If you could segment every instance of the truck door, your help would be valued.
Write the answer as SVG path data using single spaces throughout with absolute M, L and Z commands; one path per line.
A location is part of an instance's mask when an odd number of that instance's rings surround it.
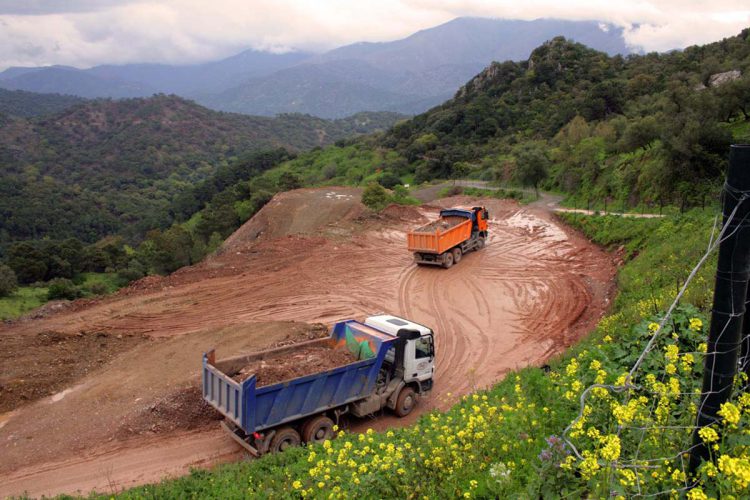
M 434 341 L 432 333 L 407 342 L 405 356 L 405 374 L 404 379 L 406 382 L 417 381 L 423 381 L 431 379 L 434 373 Z

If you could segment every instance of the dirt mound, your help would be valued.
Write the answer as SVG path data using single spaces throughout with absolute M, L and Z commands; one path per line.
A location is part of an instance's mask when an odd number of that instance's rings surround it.
M 261 360 L 252 362 L 239 370 L 237 374 L 232 377 L 236 382 L 242 382 L 254 374 L 256 375 L 256 387 L 261 387 L 296 378 L 333 369 L 357 361 L 356 357 L 346 349 L 332 349 L 328 346 L 306 346 L 293 351 L 274 356 L 268 356 Z
M 116 335 L 100 332 L 82 332 L 75 334 L 67 334 L 54 331 L 43 331 L 35 335 L 1 335 L 0 364 L 3 368 L 0 372 L 0 414 L 9 411 L 31 402 L 57 393 L 101 366 L 105 365 L 118 355 L 147 340 L 143 335 Z
M 192 430 L 211 425 L 215 425 L 218 420 L 222 420 L 223 416 L 203 399 L 199 382 L 170 393 L 157 401 L 143 408 L 121 425 L 116 434 L 117 439 L 124 440 L 136 435 L 166 433 L 176 431 Z
M 417 206 L 391 204 L 379 213 L 387 218 L 393 220 L 413 222 L 418 222 L 426 220 L 425 216 Z
M 44 318 L 50 315 L 70 308 L 72 302 L 65 300 L 55 300 L 46 303 L 19 318 L 19 321 L 23 321 Z
M 366 210 L 360 201 L 361 189 L 346 187 L 329 187 L 327 188 L 311 188 L 279 193 L 254 216 L 225 241 L 220 249 L 219 253 L 243 247 L 260 239 L 272 239 L 294 234 L 316 235 L 345 226 L 347 222 L 354 220 Z

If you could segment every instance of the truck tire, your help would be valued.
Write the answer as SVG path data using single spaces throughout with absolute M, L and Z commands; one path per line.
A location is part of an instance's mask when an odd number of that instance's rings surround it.
M 453 266 L 454 260 L 453 253 L 449 251 L 443 254 L 443 267 L 447 269 Z
M 461 261 L 462 257 L 462 251 L 461 249 L 457 247 L 452 250 L 454 263 L 457 264 Z
M 331 419 L 324 415 L 321 415 L 311 418 L 305 423 L 302 429 L 302 438 L 305 443 L 321 443 L 324 441 L 333 437 L 334 433 L 333 429 L 334 423 Z
M 475 249 L 478 251 L 484 248 L 486 242 L 485 240 L 487 239 L 483 236 L 481 237 L 479 237 L 476 243 Z
M 416 405 L 416 400 L 417 400 L 415 391 L 411 387 L 407 386 L 402 388 L 398 396 L 394 411 L 398 417 L 404 417 L 411 413 L 411 412 Z
M 272 439 L 269 448 L 269 452 L 281 452 L 288 448 L 300 445 L 301 441 L 299 433 L 291 427 L 284 427 L 277 430 L 276 433 Z

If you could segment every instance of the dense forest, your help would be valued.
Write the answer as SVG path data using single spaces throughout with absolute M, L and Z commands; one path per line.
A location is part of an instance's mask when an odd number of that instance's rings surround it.
M 90 244 L 109 234 L 123 234 L 128 240 L 139 239 L 148 229 L 168 227 L 174 220 L 169 209 L 176 197 L 221 169 L 257 150 L 282 148 L 295 152 L 329 144 L 344 137 L 387 127 L 400 116 L 392 113 L 364 113 L 345 119 L 330 121 L 304 115 L 286 115 L 270 118 L 214 112 L 178 97 L 159 95 L 151 98 L 116 101 L 102 100 L 79 104 L 57 114 L 31 119 L 0 115 L 0 214 L 0 249 L 14 241 L 45 238 L 60 239 L 74 237 Z
M 79 97 L 67 95 L 55 94 L 43 94 L 18 90 L 9 90 L 0 88 L 0 114 L 11 115 L 21 117 L 30 117 L 46 115 L 60 112 L 76 104 L 82 103 L 84 99 Z

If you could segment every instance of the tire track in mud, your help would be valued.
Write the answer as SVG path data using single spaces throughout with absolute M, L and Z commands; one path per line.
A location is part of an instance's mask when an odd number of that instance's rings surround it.
M 365 420 L 353 426 L 354 431 L 372 427 L 379 430 L 412 423 L 420 414 L 433 408 L 445 409 L 466 393 L 498 381 L 510 370 L 531 364 L 540 364 L 587 332 L 606 307 L 607 293 L 615 269 L 610 258 L 572 231 L 563 232 L 548 214 L 497 200 L 483 200 L 494 217 L 487 247 L 477 252 L 469 252 L 453 268 L 417 267 L 404 247 L 404 232 L 415 224 L 409 219 L 382 219 L 345 241 L 312 237 L 285 237 L 231 250 L 155 284 L 74 311 L 33 322 L 17 324 L 17 331 L 32 333 L 44 329 L 71 332 L 90 330 L 117 333 L 143 332 L 170 340 L 271 320 L 287 320 L 328 323 L 345 318 L 361 318 L 377 312 L 394 312 L 432 328 L 436 333 L 437 371 L 433 395 L 404 420 L 385 414 L 374 420 Z M 164 471 L 185 471 L 205 446 L 205 465 L 227 459 L 226 442 L 213 444 L 205 430 L 174 441 L 175 436 L 156 436 L 110 451 L 105 441 L 85 450 L 90 459 L 74 459 L 70 450 L 61 446 L 57 465 L 30 459 L 23 470 L 11 473 L 2 467 L 3 445 L 0 441 L 0 484 L 12 476 L 16 487 L 43 487 L 43 493 L 71 493 L 71 481 L 63 479 L 60 474 L 77 475 L 84 487 L 90 484 L 103 489 L 96 457 L 106 452 L 107 460 L 125 464 L 117 476 L 126 484 L 157 480 Z M 105 410 L 98 401 L 59 420 L 63 434 L 65 418 L 96 420 L 96 413 Z M 36 406 L 30 405 L 28 412 L 22 407 L 13 420 L 33 419 Z M 149 471 L 138 465 L 147 447 L 150 464 L 160 464 Z M 160 451 L 158 444 L 170 438 L 170 451 Z M 422 209 L 422 214 L 434 219 L 437 209 Z M 470 204 L 476 200 L 464 202 L 455 199 L 445 203 Z M 179 458 L 181 448 L 192 458 Z
M 435 394 L 443 407 L 448 406 L 460 396 L 477 388 L 489 386 L 511 370 L 543 361 L 567 347 L 577 336 L 572 330 L 593 299 L 579 271 L 586 268 L 576 244 L 555 225 L 526 210 L 502 213 L 505 219 L 491 221 L 490 237 L 484 250 L 467 253 L 460 263 L 449 269 L 414 266 L 400 274 L 399 307 L 401 313 L 430 326 L 436 333 L 437 348 Z

